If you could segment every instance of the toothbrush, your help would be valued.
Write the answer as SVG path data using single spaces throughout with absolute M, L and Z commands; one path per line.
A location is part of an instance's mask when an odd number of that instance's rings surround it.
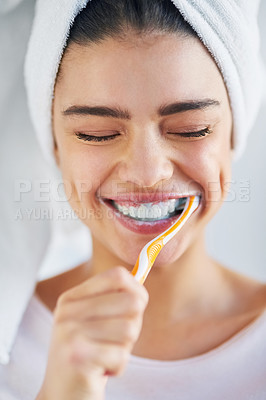
M 183 226 L 192 214 L 198 207 L 200 202 L 200 196 L 192 196 L 187 199 L 184 210 L 176 222 L 170 227 L 162 233 L 146 244 L 141 251 L 136 262 L 135 266 L 131 272 L 134 277 L 142 284 L 143 284 L 159 253 L 166 243 L 168 243 Z

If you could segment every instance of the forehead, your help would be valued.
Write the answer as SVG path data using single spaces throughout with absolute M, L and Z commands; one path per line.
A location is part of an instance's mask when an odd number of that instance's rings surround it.
M 72 44 L 68 49 L 62 61 L 60 69 L 60 79 L 56 86 L 56 95 L 63 96 L 65 105 L 75 102 L 114 100 L 118 103 L 136 105 L 137 108 L 143 102 L 143 106 L 148 103 L 155 106 L 156 100 L 160 103 L 175 98 L 182 100 L 205 97 L 222 97 L 226 95 L 226 90 L 220 73 L 214 61 L 199 39 L 191 37 L 185 38 L 172 34 L 143 37 L 131 37 L 126 40 L 120 41 L 113 39 L 108 39 L 99 44 L 83 46 Z

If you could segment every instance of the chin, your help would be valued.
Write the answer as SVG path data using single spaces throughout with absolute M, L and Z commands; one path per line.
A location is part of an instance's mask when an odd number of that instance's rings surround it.
M 178 261 L 182 256 L 188 247 L 184 244 L 184 237 L 183 240 L 179 238 L 174 238 L 170 242 L 166 244 L 160 252 L 155 261 L 153 268 L 163 268 Z M 142 250 L 143 246 L 139 246 L 135 245 L 129 246 L 128 245 L 124 248 L 114 249 L 110 249 L 115 256 L 118 257 L 122 265 L 126 266 L 129 270 L 133 269 L 138 257 L 141 250 Z

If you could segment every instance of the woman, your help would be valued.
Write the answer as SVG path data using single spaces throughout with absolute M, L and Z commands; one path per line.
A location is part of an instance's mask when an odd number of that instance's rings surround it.
M 91 231 L 93 239 L 93 258 L 86 263 L 68 272 L 39 283 L 21 326 L 14 352 L 13 363 L 22 377 L 29 373 L 38 387 L 37 400 L 108 399 L 263 399 L 266 395 L 266 350 L 264 338 L 266 329 L 266 285 L 229 270 L 209 257 L 205 250 L 204 233 L 206 225 L 222 205 L 230 179 L 231 160 L 239 142 L 239 110 L 236 105 L 235 87 L 228 84 L 227 75 L 200 40 L 197 34 L 183 18 L 176 5 L 169 1 L 108 1 L 92 0 L 77 16 L 71 29 L 55 82 L 52 108 L 53 154 L 64 180 L 67 198 L 74 211 Z M 200 195 L 200 206 L 182 229 L 160 253 L 144 287 L 134 280 L 130 272 L 142 247 L 179 217 L 184 198 Z M 4 382 L 9 398 L 29 398 L 25 389 L 19 397 L 12 396 L 19 384 L 9 383 L 12 369 L 6 367 Z M 28 372 L 19 356 L 19 349 L 24 349 L 30 357 L 38 357 Z M 37 332 L 41 320 L 45 321 L 41 332 Z M 43 125 L 40 118 L 37 123 L 40 133 Z

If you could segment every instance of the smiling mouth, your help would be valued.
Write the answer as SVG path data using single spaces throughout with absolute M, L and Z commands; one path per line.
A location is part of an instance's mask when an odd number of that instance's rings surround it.
M 154 222 L 159 221 L 166 220 L 179 215 L 183 212 L 188 197 L 183 197 L 176 199 L 169 199 L 165 201 L 156 202 L 138 203 L 110 200 L 106 200 L 111 207 L 115 209 L 116 212 L 123 216 L 135 221 L 144 222 Z

